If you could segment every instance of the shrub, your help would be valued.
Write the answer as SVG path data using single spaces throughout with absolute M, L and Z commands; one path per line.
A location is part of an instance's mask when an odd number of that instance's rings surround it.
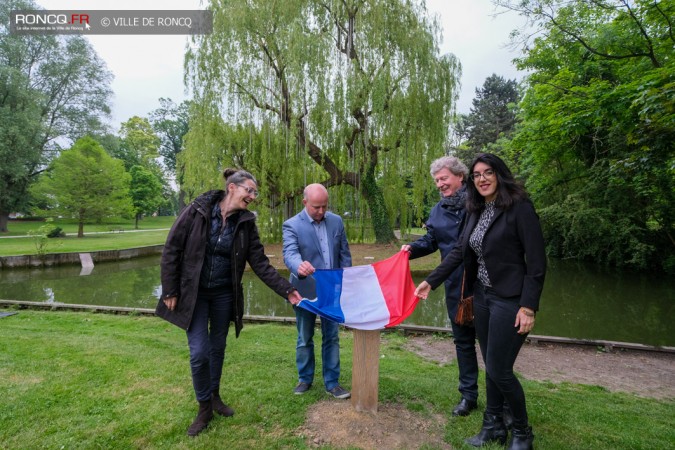
M 63 232 L 62 228 L 55 226 L 52 229 L 47 232 L 46 237 L 48 238 L 52 238 L 65 237 L 65 232 Z
M 600 264 L 619 267 L 628 267 L 645 270 L 652 266 L 656 249 L 650 242 L 649 231 L 631 220 L 624 214 L 618 214 L 605 207 L 595 207 L 579 196 L 570 195 L 561 203 L 542 208 L 539 212 L 544 236 L 547 243 L 547 253 L 553 257 L 572 258 L 595 261 Z

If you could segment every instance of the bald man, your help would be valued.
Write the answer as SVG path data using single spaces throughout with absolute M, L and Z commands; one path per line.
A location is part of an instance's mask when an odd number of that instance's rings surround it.
M 316 269 L 330 269 L 351 267 L 351 256 L 342 219 L 337 215 L 327 211 L 329 195 L 325 187 L 320 184 L 310 184 L 305 189 L 303 195 L 304 210 L 283 223 L 283 251 L 284 261 L 290 272 L 290 283 L 297 288 L 302 297 L 312 299 L 316 297 L 316 286 L 312 275 Z M 316 315 L 302 308 L 293 305 L 296 314 L 298 335 L 296 350 L 296 362 L 300 379 L 294 390 L 294 394 L 303 394 L 311 388 L 313 382 L 315 367 L 314 345 L 313 338 L 315 329 Z M 321 317 L 322 345 L 322 369 L 326 392 L 336 398 L 345 399 L 350 398 L 350 392 L 339 385 L 340 370 L 338 324 Z

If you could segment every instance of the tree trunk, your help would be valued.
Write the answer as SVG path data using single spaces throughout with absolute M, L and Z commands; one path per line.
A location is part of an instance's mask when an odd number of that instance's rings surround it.
M 137 213 L 135 216 L 135 228 L 136 230 L 139 229 L 138 225 L 141 214 L 142 213 Z
M 84 223 L 83 221 L 79 221 L 78 224 L 78 232 L 77 237 L 80 238 L 84 237 L 83 230 Z
M 185 191 L 181 188 L 179 188 L 178 203 L 178 211 L 179 213 L 184 209 L 186 205 L 185 200 L 186 195 Z
M 362 192 L 370 210 L 371 216 L 371 220 L 374 230 L 376 243 L 381 244 L 391 243 L 396 241 L 391 224 L 381 188 L 377 184 L 371 169 L 362 181 Z
M 9 232 L 8 227 L 9 213 L 2 211 L 0 211 L 0 232 Z

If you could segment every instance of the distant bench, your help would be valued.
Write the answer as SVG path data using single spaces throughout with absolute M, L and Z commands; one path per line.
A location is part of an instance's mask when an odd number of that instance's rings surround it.
M 121 227 L 109 227 L 109 231 L 112 233 L 116 233 L 114 232 L 120 233 L 124 232 L 124 229 Z

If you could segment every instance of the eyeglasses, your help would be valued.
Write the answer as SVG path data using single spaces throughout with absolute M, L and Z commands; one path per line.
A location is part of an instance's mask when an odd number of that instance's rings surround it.
M 259 193 L 257 190 L 244 185 L 238 184 L 236 185 L 239 187 L 241 187 L 246 190 L 247 194 L 257 198 L 259 194 Z
M 488 169 L 483 172 L 474 172 L 469 175 L 469 178 L 473 181 L 482 177 L 487 180 L 488 179 L 490 179 L 494 177 L 495 173 L 493 169 Z

